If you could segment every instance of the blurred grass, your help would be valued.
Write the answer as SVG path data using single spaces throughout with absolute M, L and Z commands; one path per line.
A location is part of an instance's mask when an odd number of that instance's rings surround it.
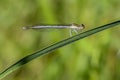
M 21 58 L 27 55 L 58 41 L 70 36 L 66 30 L 61 31 L 57 30 L 51 31 L 32 31 L 34 30 L 27 31 L 23 31 L 22 28 L 23 26 L 39 24 L 45 23 L 50 24 L 58 24 L 77 23 L 79 24 L 84 23 L 86 26 L 86 30 L 92 28 L 91 26 L 97 26 L 111 22 L 120 19 L 120 11 L 119 9 L 120 5 L 120 1 L 118 0 L 103 0 L 99 1 L 93 0 L 88 1 L 86 0 L 36 0 L 32 1 L 22 0 L 18 1 L 14 0 L 1 0 L 0 3 L 0 71 L 4 70 L 6 68 Z M 119 62 L 119 56 L 117 56 L 118 51 L 120 48 L 119 42 L 120 38 L 119 35 L 120 33 L 119 28 L 112 28 L 114 29 L 107 30 L 98 34 L 82 40 L 68 46 L 62 48 L 42 57 L 31 62 L 19 70 L 15 71 L 14 73 L 3 79 L 4 80 L 22 80 L 34 80 L 32 79 L 41 80 L 66 80 L 64 79 L 73 80 L 119 80 L 120 78 L 119 77 L 120 73 L 119 71 L 120 67 Z

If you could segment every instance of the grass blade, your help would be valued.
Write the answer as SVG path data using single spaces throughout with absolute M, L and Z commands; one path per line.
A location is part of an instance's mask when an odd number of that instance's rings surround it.
M 25 64 L 38 57 L 42 55 L 47 54 L 47 53 L 57 49 L 66 45 L 74 42 L 78 40 L 91 35 L 101 31 L 109 28 L 114 27 L 120 24 L 120 20 L 118 21 L 116 21 L 102 26 L 92 29 L 82 33 L 69 38 L 59 42 L 50 46 L 39 51 L 25 57 L 20 60 L 14 64 L 7 68 L 7 69 L 0 73 L 0 79 L 4 78 L 4 77 L 12 72 L 17 69 L 21 67 Z

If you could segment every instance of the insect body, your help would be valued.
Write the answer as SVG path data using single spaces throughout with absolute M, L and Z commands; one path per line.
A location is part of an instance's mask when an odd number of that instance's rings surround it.
M 67 28 L 70 29 L 70 35 L 71 37 L 73 32 L 78 33 L 79 30 L 83 30 L 85 28 L 84 24 L 79 25 L 74 23 L 70 25 L 43 25 L 35 26 L 27 27 L 23 27 L 24 30 L 29 29 L 41 29 L 50 28 L 63 29 Z

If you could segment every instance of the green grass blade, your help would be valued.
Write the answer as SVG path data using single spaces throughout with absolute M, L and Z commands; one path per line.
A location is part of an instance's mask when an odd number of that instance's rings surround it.
M 92 29 L 77 35 L 64 40 L 50 46 L 39 51 L 25 57 L 20 60 L 11 66 L 7 68 L 7 69 L 0 73 L 0 79 L 4 78 L 4 77 L 12 72 L 17 69 L 21 67 L 25 64 L 38 57 L 44 54 L 48 54 L 47 53 L 57 49 L 66 45 L 74 42 L 78 40 L 91 35 L 106 29 L 116 26 L 120 24 L 120 20 L 118 21 L 116 21 L 102 26 Z

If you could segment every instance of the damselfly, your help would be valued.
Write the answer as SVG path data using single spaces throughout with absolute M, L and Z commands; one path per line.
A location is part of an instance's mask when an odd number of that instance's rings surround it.
M 24 30 L 29 29 L 40 29 L 51 28 L 62 29 L 66 29 L 64 28 L 70 29 L 70 36 L 72 36 L 72 32 L 78 33 L 79 30 L 83 30 L 85 28 L 84 24 L 80 24 L 80 25 L 74 23 L 70 25 L 43 25 L 35 26 L 27 27 L 23 27 Z

